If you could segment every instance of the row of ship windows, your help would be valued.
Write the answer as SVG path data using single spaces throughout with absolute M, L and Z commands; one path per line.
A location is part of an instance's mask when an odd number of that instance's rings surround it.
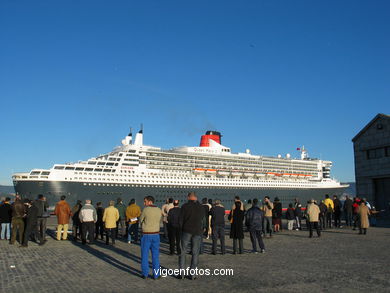
M 83 185 L 86 186 L 108 186 L 125 187 L 145 187 L 162 188 L 167 187 L 171 188 L 173 186 L 165 185 L 155 185 L 135 184 L 119 184 L 115 183 L 115 184 L 110 183 L 104 184 L 106 183 L 85 183 L 84 181 Z M 173 187 L 177 188 L 213 188 L 213 186 L 192 186 L 191 186 L 178 185 Z M 291 188 L 304 187 L 316 187 L 313 185 L 295 185 Z M 236 186 L 225 186 L 226 189 L 236 188 Z M 267 184 L 262 186 L 275 186 L 271 184 Z M 241 187 L 244 188 L 246 187 Z
M 166 165 L 186 166 L 203 167 L 208 166 L 211 168 L 220 168 L 239 167 L 244 168 L 242 167 L 253 168 L 255 167 L 260 168 L 279 168 L 283 167 L 286 169 L 309 170 L 317 170 L 317 166 L 299 166 L 288 164 L 290 165 L 278 164 L 250 164 L 252 165 L 246 164 L 237 164 L 233 163 L 225 164 L 219 164 L 211 163 L 203 162 L 205 163 L 199 162 L 189 162 L 187 161 L 183 162 L 171 161 L 173 160 L 167 161 L 155 161 L 152 160 L 148 161 L 140 161 L 140 164 L 145 164 Z
M 188 180 L 188 176 L 186 176 L 183 174 L 176 174 L 176 176 L 168 176 L 148 175 L 149 176 L 143 175 L 135 175 L 109 174 L 105 174 L 108 176 L 130 177 L 152 178 L 167 179 L 183 179 Z M 217 181 L 236 181 L 237 179 L 226 178 L 216 177 L 196 177 L 190 179 L 195 180 L 213 180 L 217 179 Z M 90 175 L 101 176 L 101 174 L 93 173 L 89 173 L 75 172 L 75 174 L 84 175 Z M 248 179 L 247 182 L 256 182 L 260 180 L 258 180 Z M 285 181 L 272 181 L 275 182 L 283 183 Z
M 250 186 L 255 187 L 261 185 L 256 184 L 240 183 L 235 183 L 235 186 Z M 177 182 L 179 181 L 173 182 L 166 181 L 157 182 L 160 184 L 173 184 L 171 183 L 178 184 L 182 184 L 186 182 Z M 314 185 L 310 184 L 295 184 L 292 186 L 299 187 L 315 187 Z M 155 183 L 148 180 L 134 180 L 134 182 L 141 183 Z M 74 180 L 97 180 L 97 178 L 79 178 L 75 177 Z M 280 184 L 276 184 L 276 186 L 285 187 L 289 187 L 292 185 L 290 184 L 282 184 L 278 183 Z M 260 186 L 275 186 L 275 183 L 271 184 L 267 183 L 268 184 L 263 184 Z M 214 181 L 213 186 L 221 186 L 225 184 L 219 183 L 215 183 Z M 88 183 L 89 185 L 94 184 L 92 185 L 101 184 L 99 183 Z M 108 180 L 110 179 L 103 179 L 101 180 L 114 181 L 114 179 Z M 149 185 L 147 186 L 156 187 L 153 185 Z M 115 179 L 115 181 L 119 181 L 121 180 Z M 69 178 L 70 181 L 73 178 Z M 122 186 L 121 184 L 118 186 Z M 64 179 L 67 180 L 67 178 Z M 123 185 L 126 186 L 126 184 Z M 84 185 L 86 184 L 85 182 Z

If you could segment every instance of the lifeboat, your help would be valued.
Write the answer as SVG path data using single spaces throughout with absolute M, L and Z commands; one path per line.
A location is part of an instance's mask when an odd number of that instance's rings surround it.
M 204 174 L 205 170 L 205 169 L 200 168 L 197 168 L 193 169 L 194 173 L 197 174 Z
M 233 176 L 237 177 L 242 176 L 242 172 L 234 171 L 230 174 Z
M 231 173 L 228 171 L 222 170 L 218 170 L 218 174 L 222 176 L 227 176 Z
M 255 174 L 254 173 L 246 172 L 244 174 L 245 177 L 254 177 Z
M 215 169 L 206 169 L 206 174 L 211 175 L 215 175 L 217 172 L 217 170 Z

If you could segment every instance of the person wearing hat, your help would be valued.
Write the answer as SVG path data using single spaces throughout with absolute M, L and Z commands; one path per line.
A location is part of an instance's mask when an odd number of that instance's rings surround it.
M 317 232 L 318 237 L 322 236 L 321 235 L 321 232 L 318 225 L 319 219 L 320 210 L 318 206 L 315 202 L 314 199 L 311 199 L 310 202 L 307 207 L 306 214 L 308 219 L 309 227 L 309 237 L 312 238 L 313 236 L 313 228 L 315 228 Z

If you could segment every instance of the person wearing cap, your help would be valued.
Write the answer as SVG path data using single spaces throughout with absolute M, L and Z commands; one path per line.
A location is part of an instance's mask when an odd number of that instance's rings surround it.
M 317 230 L 316 231 L 319 238 L 321 236 L 321 232 L 318 224 L 319 220 L 319 218 L 320 210 L 318 206 L 315 202 L 314 199 L 311 199 L 310 202 L 307 207 L 306 214 L 308 219 L 309 227 L 309 237 L 312 238 L 313 236 L 313 228 Z
M 367 206 L 365 201 L 363 200 L 361 200 L 360 205 L 358 210 L 359 220 L 359 234 L 363 234 L 366 235 L 368 227 L 369 227 L 369 220 L 370 210 Z
M 57 216 L 58 225 L 57 226 L 57 240 L 60 241 L 61 239 L 61 232 L 62 234 L 62 238 L 63 240 L 67 240 L 67 236 L 69 221 L 71 214 L 71 210 L 69 204 L 65 201 L 66 197 L 67 196 L 61 196 L 60 200 L 56 205 L 54 212 Z M 63 234 L 62 232 L 63 229 Z
M 11 232 L 11 240 L 10 244 L 14 244 L 16 240 L 17 236 L 18 233 L 19 236 L 19 243 L 21 244 L 23 243 L 24 229 L 25 227 L 24 220 L 26 212 L 26 209 L 19 195 L 15 195 L 15 200 L 12 206 L 12 211 Z
M 86 236 L 88 232 L 89 245 L 94 243 L 95 233 L 95 224 L 97 220 L 97 214 L 96 210 L 92 204 L 91 205 L 91 200 L 87 199 L 86 201 L 85 199 L 85 205 L 80 209 L 79 218 L 82 226 L 81 233 L 82 231 L 81 236 L 82 244 L 85 245 L 86 243 Z

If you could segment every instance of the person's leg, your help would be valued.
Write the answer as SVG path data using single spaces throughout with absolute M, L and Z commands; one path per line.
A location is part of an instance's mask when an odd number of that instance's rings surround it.
M 273 229 L 272 224 L 272 217 L 268 217 L 268 223 L 269 233 L 270 237 L 272 237 L 272 233 Z
M 235 238 L 233 238 L 233 254 L 236 254 L 237 253 L 236 249 L 237 251 L 237 239 Z
M 9 240 L 10 240 L 11 229 L 11 225 L 12 224 L 8 223 L 6 225 L 7 232 L 6 235 L 6 239 Z
M 224 254 L 225 254 L 225 234 L 224 227 L 219 227 L 219 236 L 221 244 L 221 253 Z
M 170 253 L 172 255 L 174 254 L 175 246 L 175 238 L 173 234 L 173 228 L 169 223 L 168 226 L 168 237 L 169 241 Z
M 179 256 L 181 254 L 180 239 L 180 228 L 175 228 L 174 236 L 175 236 L 176 247 L 176 251 Z
M 12 219 L 11 225 L 12 225 L 11 242 L 9 243 L 14 244 L 16 240 L 16 236 L 19 229 L 18 228 L 20 227 L 18 227 L 16 219 Z
M 19 243 L 22 244 L 24 234 L 25 230 L 25 224 L 23 220 L 24 219 L 18 219 L 19 235 Z
M 158 234 L 154 234 L 156 235 L 152 235 L 151 240 L 151 247 L 152 259 L 153 277 L 156 278 L 160 276 L 160 271 L 159 273 L 160 265 L 159 259 L 160 239 L 160 235 Z
M 260 231 L 256 231 L 256 235 L 259 245 L 259 246 L 262 251 L 265 250 L 264 242 L 263 241 Z
M 253 230 L 248 231 L 250 232 L 250 237 L 252 245 L 252 251 L 255 252 L 257 251 L 257 245 L 256 232 L 257 231 Z
M 317 232 L 317 236 L 320 237 L 321 235 L 321 231 L 319 225 L 319 223 L 318 222 L 314 222 L 314 226 Z
M 313 235 L 313 222 L 309 222 L 309 237 L 311 238 Z
M 243 252 L 243 239 L 238 239 L 239 245 L 239 254 L 242 254 Z
M 148 234 L 144 234 L 141 239 L 141 265 L 142 275 L 145 277 L 147 277 L 149 273 L 149 260 L 148 262 L 149 256 L 149 251 L 151 246 L 151 242 L 150 235 Z
M 191 234 L 183 232 L 181 236 L 181 253 L 179 257 L 179 269 L 185 269 L 186 255 L 188 247 L 191 243 Z
M 62 224 L 58 224 L 57 227 L 57 239 L 58 241 L 61 240 L 61 237 L 63 226 Z
M 192 238 L 192 250 L 191 267 L 189 268 L 194 269 L 196 269 L 198 265 L 199 259 L 200 245 L 201 237 L 203 236 L 199 235 L 193 235 Z
M 0 238 L 1 240 L 5 239 L 5 234 L 6 230 L 5 232 L 6 223 L 1 223 L 1 231 Z
M 116 230 L 114 229 L 112 229 L 111 240 L 112 238 L 112 245 L 116 245 L 115 244 L 116 234 L 115 236 Z
M 86 224 L 88 223 L 83 223 L 81 225 L 81 239 L 83 244 L 86 244 L 87 227 L 87 225 Z
M 364 228 L 363 231 L 364 235 L 368 234 L 367 233 L 367 228 Z
M 63 240 L 67 240 L 68 230 L 68 224 L 64 224 L 63 227 L 63 231 L 64 229 L 63 234 Z
M 216 254 L 217 246 L 218 234 L 217 229 L 218 228 L 214 227 L 212 229 L 212 254 Z
M 111 229 L 107 228 L 105 229 L 106 231 L 106 245 L 109 245 L 109 239 L 111 235 Z
M 27 246 L 28 244 L 29 239 L 31 235 L 31 232 L 32 228 L 30 224 L 28 223 L 27 222 L 24 235 L 22 243 L 23 246 Z
M 130 243 L 131 243 L 132 239 L 131 241 L 132 237 L 131 239 L 132 231 L 132 224 L 129 224 L 128 229 L 127 238 L 127 242 Z

